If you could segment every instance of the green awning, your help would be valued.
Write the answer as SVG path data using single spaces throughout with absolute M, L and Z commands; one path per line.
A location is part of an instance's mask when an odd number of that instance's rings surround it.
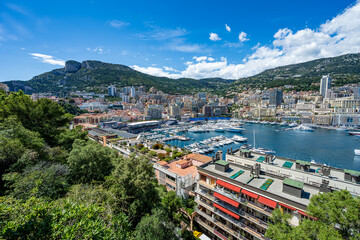
M 302 189 L 304 184 L 304 183 L 299 181 L 288 178 L 285 178 L 283 181 L 284 184 L 297 188 Z
M 239 171 L 233 175 L 229 177 L 232 179 L 234 179 L 243 173 L 245 172 L 242 170 Z
M 309 165 L 310 166 L 311 165 L 310 162 L 300 160 L 296 160 L 296 164 L 297 163 L 304 165 Z
M 219 160 L 214 163 L 220 165 L 225 166 L 229 164 L 230 163 L 224 160 Z
M 247 149 L 241 149 L 241 152 L 247 153 L 252 151 L 251 150 Z
M 358 171 L 346 169 L 344 169 L 344 172 L 350 174 L 354 176 L 360 176 L 360 172 Z
M 255 161 L 259 162 L 263 162 L 265 159 L 265 157 L 263 156 L 261 156 Z

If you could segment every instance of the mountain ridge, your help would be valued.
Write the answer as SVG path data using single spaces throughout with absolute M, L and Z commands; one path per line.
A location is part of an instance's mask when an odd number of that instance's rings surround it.
M 9 81 L 5 82 L 9 87 L 11 91 L 23 90 L 27 93 L 40 92 L 51 92 L 55 93 L 82 90 L 101 92 L 106 93 L 106 87 L 110 85 L 114 85 L 118 87 L 131 86 L 144 86 L 148 88 L 154 87 L 167 93 L 178 93 L 183 94 L 204 91 L 212 93 L 223 93 L 227 91 L 235 91 L 240 88 L 246 87 L 267 88 L 284 86 L 285 85 L 293 85 L 300 90 L 315 90 L 319 88 L 314 84 L 319 82 L 322 75 L 331 74 L 333 77 L 335 85 L 342 85 L 348 83 L 356 83 L 360 82 L 360 53 L 353 53 L 335 57 L 318 59 L 306 62 L 278 67 L 266 70 L 253 76 L 236 80 L 217 78 L 211 78 L 199 79 L 187 78 L 173 79 L 165 77 L 158 77 L 137 71 L 125 65 L 108 63 L 92 60 L 86 60 L 80 63 L 72 60 L 67 61 L 64 67 L 40 74 L 27 81 Z

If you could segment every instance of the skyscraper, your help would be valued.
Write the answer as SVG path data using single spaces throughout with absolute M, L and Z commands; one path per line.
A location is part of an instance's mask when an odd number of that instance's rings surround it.
M 116 95 L 116 87 L 112 85 L 111 84 L 108 88 L 108 96 L 110 96 L 115 97 Z
M 269 104 L 270 106 L 274 106 L 276 107 L 281 105 L 282 101 L 282 99 L 283 95 L 281 90 L 277 89 L 271 89 L 273 90 L 269 90 Z
M 331 75 L 325 75 L 327 76 L 323 76 L 320 83 L 320 94 L 325 98 L 327 94 L 326 93 L 328 92 L 326 91 L 331 89 L 331 80 L 332 80 L 330 76 Z

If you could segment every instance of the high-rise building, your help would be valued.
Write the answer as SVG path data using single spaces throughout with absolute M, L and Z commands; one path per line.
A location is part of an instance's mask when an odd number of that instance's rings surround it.
M 283 96 L 282 91 L 279 89 L 271 89 L 273 90 L 269 90 L 269 104 L 270 106 L 274 106 L 276 107 L 281 105 Z
M 276 208 L 291 215 L 289 223 L 295 227 L 304 219 L 313 219 L 306 210 L 312 196 L 321 193 L 347 189 L 354 196 L 360 196 L 360 172 L 356 171 L 336 168 L 324 165 L 322 166 L 305 161 L 295 160 L 269 155 L 255 153 L 245 149 L 239 149 L 226 153 L 226 161 L 222 159 L 222 153 L 216 154 L 215 159 L 211 162 L 197 167 L 198 177 L 195 200 L 198 205 L 196 209 L 197 214 L 194 219 L 201 227 L 200 231 L 214 239 L 256 239 L 266 240 L 265 233 L 269 226 L 269 220 Z
M 353 94 L 354 99 L 360 99 L 360 87 L 354 87 L 353 89 L 353 93 L 354 95 Z
M 108 88 L 108 96 L 110 96 L 115 97 L 116 95 L 116 87 L 112 85 L 111 84 Z
M 145 114 L 148 119 L 161 119 L 162 117 L 162 113 L 164 109 L 165 108 L 161 105 L 149 105 L 149 106 L 145 108 Z
M 130 97 L 134 97 L 132 98 L 136 97 L 136 91 L 134 86 L 133 85 L 130 89 Z
M 330 90 L 331 88 L 331 83 L 332 77 L 331 79 L 330 75 L 325 75 L 327 76 L 323 76 L 320 83 L 320 93 L 324 98 L 328 97 L 326 96 L 327 94 L 327 90 Z
M 181 114 L 181 110 L 179 106 L 177 105 L 171 105 L 169 108 L 169 116 L 171 117 L 178 118 L 181 116 L 180 112 Z

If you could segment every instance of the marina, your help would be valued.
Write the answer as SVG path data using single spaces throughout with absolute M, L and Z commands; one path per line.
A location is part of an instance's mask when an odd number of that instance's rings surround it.
M 223 131 L 226 127 L 226 123 L 222 122 L 221 131 L 209 126 L 219 126 L 219 124 L 213 123 L 202 124 L 176 125 L 168 128 L 160 129 L 144 134 L 149 136 L 154 140 L 158 140 L 167 144 L 187 149 L 187 150 L 204 154 L 210 156 L 214 156 L 215 152 L 221 150 L 225 158 L 226 150 L 231 148 L 235 149 L 247 144 L 257 148 L 257 150 L 275 154 L 279 156 L 311 162 L 315 162 L 331 166 L 357 170 L 360 170 L 360 156 L 355 156 L 354 149 L 360 148 L 359 138 L 356 136 L 349 135 L 348 131 L 340 131 L 336 129 L 313 128 L 306 126 L 282 123 L 244 123 L 241 127 L 241 132 Z M 171 135 L 179 136 L 188 140 L 181 140 L 177 137 Z M 198 132 L 193 130 L 198 128 Z M 240 122 L 235 124 L 241 125 Z M 254 143 L 254 136 L 256 141 Z

